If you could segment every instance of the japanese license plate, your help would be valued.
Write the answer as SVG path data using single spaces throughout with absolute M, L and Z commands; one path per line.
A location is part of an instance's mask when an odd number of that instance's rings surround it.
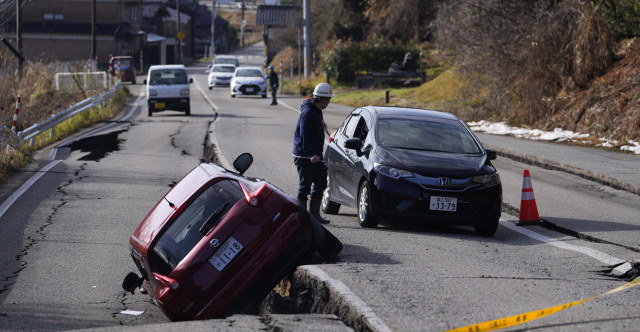
M 254 92 L 254 88 L 250 87 L 248 87 L 247 89 L 246 87 L 246 92 L 248 93 L 252 93 Z
M 451 211 L 455 212 L 457 208 L 457 198 L 453 197 L 448 197 L 430 196 L 430 210 L 443 211 Z
M 165 108 L 165 103 L 163 102 L 156 102 L 155 104 L 155 108 L 156 108 L 160 109 Z
M 209 261 L 218 271 L 222 271 L 244 247 L 233 237 L 231 237 L 226 241 L 222 245 L 214 254 L 209 260 Z

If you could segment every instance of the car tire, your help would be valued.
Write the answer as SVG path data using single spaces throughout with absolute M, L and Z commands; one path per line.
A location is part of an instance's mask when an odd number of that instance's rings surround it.
M 213 87 L 211 86 L 209 86 L 209 90 L 212 90 Z
M 153 113 L 153 108 L 149 107 L 148 110 L 148 116 L 151 117 L 152 117 Z
M 332 214 L 334 215 L 338 213 L 341 205 L 338 203 L 331 201 L 329 195 L 330 184 L 330 180 L 328 176 L 327 179 L 327 187 L 323 193 L 321 208 L 324 214 Z
M 267 95 L 263 95 L 260 97 L 264 98 L 267 98 Z
M 358 214 L 357 215 L 360 226 L 367 228 L 376 228 L 379 222 L 378 218 L 373 214 L 371 210 L 370 200 L 370 189 L 367 181 L 364 181 L 361 185 L 359 191 L 357 205 Z
M 231 97 L 233 98 L 237 97 L 233 94 L 231 94 Z
M 316 251 L 321 254 L 324 258 L 329 259 L 335 258 L 343 249 L 343 245 L 340 240 L 323 226 L 321 226 L 324 231 L 325 240 Z
M 190 106 L 191 105 L 188 105 L 185 110 L 185 114 L 186 116 L 190 116 L 191 115 Z
M 493 236 L 496 232 L 499 225 L 499 217 L 488 224 L 481 226 L 475 226 L 474 228 L 477 235 L 489 237 Z

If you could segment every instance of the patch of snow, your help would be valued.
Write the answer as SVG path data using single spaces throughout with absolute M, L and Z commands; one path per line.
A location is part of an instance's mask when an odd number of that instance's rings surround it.
M 591 135 L 556 128 L 552 131 L 545 131 L 537 129 L 532 129 L 513 127 L 509 126 L 504 122 L 493 123 L 484 120 L 476 122 L 470 122 L 466 124 L 474 131 L 497 135 L 511 135 L 516 137 L 534 140 L 563 142 L 568 141 L 601 147 L 612 148 L 618 145 L 619 141 L 603 138 L 598 138 L 599 143 L 594 143 L 594 141 L 588 139 Z M 630 140 L 627 144 L 620 147 L 620 150 L 632 152 L 636 154 L 640 154 L 640 143 Z

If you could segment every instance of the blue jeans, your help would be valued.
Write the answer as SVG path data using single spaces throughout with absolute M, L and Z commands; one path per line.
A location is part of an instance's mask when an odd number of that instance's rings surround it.
M 298 201 L 303 202 L 307 202 L 310 194 L 310 199 L 322 199 L 323 193 L 327 186 L 327 169 L 324 162 L 311 163 L 310 159 L 294 157 L 294 164 L 296 165 L 299 176 L 299 187 L 297 197 Z

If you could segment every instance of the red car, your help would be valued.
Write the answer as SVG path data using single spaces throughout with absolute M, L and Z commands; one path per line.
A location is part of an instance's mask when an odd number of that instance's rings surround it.
M 131 255 L 142 276 L 132 272 L 125 279 L 122 286 L 129 293 L 142 286 L 167 317 L 173 320 L 186 320 L 219 318 L 234 314 L 252 312 L 280 280 L 317 251 L 325 258 L 334 258 L 342 249 L 342 243 L 324 227 L 318 223 L 296 199 L 263 180 L 241 176 L 253 162 L 251 154 L 242 154 L 234 163 L 237 173 L 213 164 L 202 164 L 193 169 L 160 200 L 141 223 L 130 238 Z

